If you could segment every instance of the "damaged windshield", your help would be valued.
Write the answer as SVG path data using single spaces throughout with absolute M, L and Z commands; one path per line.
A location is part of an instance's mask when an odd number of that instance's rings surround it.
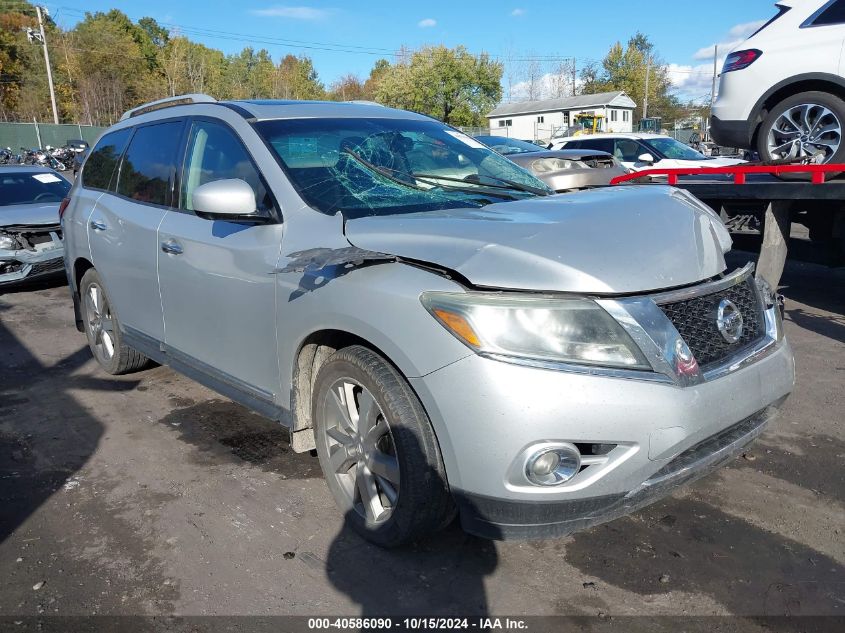
M 331 214 L 341 211 L 346 217 L 427 211 L 455 208 L 478 207 L 491 203 L 549 194 L 551 190 L 529 172 L 500 156 L 472 138 L 436 121 L 407 119 L 367 119 L 340 118 L 275 120 L 257 123 L 256 127 L 279 157 L 289 178 L 305 201 L 316 210 Z

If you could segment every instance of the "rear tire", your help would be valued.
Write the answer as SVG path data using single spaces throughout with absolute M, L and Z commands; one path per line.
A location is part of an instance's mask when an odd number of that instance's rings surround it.
M 780 160 L 785 158 L 810 156 L 818 152 L 825 152 L 823 163 L 841 163 L 845 161 L 845 141 L 842 137 L 845 132 L 845 101 L 832 94 L 818 91 L 809 91 L 788 97 L 771 108 L 761 125 L 757 137 L 757 150 L 762 161 Z M 810 173 L 779 175 L 784 180 L 810 180 Z M 840 172 L 825 173 L 826 181 L 835 178 Z
M 118 318 L 111 305 L 108 295 L 96 270 L 91 268 L 84 274 L 80 283 L 81 312 L 85 331 L 92 354 L 103 369 L 109 374 L 116 375 L 134 372 L 144 368 L 150 363 L 148 358 L 136 350 L 123 343 Z
M 329 488 L 339 507 L 344 511 L 347 523 L 366 539 L 382 547 L 396 547 L 422 538 L 440 529 L 455 512 L 436 436 L 423 407 L 405 379 L 383 358 L 368 348 L 356 345 L 337 351 L 320 367 L 315 380 L 312 402 L 312 414 L 318 457 Z

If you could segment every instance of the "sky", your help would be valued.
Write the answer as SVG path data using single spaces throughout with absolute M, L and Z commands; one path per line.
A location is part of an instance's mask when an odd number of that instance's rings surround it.
M 293 0 L 288 3 L 276 3 L 271 0 L 144 0 L 58 0 L 56 5 L 47 0 L 46 5 L 58 24 L 68 29 L 84 17 L 84 12 L 118 8 L 134 20 L 149 15 L 168 28 L 230 54 L 248 46 L 267 49 L 276 60 L 289 53 L 308 55 L 313 59 L 320 78 L 327 86 L 347 72 L 366 78 L 374 62 L 381 57 L 389 59 L 401 47 L 415 48 L 427 44 L 463 45 L 473 53 L 486 52 L 517 70 L 530 59 L 540 58 L 551 66 L 557 58 L 575 58 L 579 69 L 589 60 L 600 60 L 615 41 L 624 42 L 638 30 L 649 36 L 662 60 L 669 65 L 671 76 L 680 97 L 701 100 L 709 97 L 713 63 L 713 46 L 720 45 L 719 66 L 724 55 L 775 13 L 774 0 L 709 0 L 705 3 L 683 0 L 620 1 L 556 0 L 541 2 L 489 0 L 485 2 L 430 0 L 418 2 L 372 0 L 361 2 Z

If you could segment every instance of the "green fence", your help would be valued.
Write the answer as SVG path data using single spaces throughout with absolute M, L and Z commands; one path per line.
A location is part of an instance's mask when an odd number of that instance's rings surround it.
M 93 145 L 94 141 L 105 128 L 101 127 L 69 124 L 5 123 L 0 123 L 0 148 L 10 147 L 15 152 L 21 147 L 32 148 L 49 146 L 56 147 L 64 146 L 69 139 L 82 139 Z

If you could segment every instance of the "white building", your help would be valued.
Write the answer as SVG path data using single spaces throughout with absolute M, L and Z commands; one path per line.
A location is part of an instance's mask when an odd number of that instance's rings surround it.
M 600 114 L 598 131 L 618 133 L 633 131 L 633 115 L 636 103 L 622 91 L 611 92 L 552 99 L 502 104 L 488 114 L 490 134 L 529 140 L 548 139 L 560 130 L 575 124 L 575 117 L 580 114 Z

